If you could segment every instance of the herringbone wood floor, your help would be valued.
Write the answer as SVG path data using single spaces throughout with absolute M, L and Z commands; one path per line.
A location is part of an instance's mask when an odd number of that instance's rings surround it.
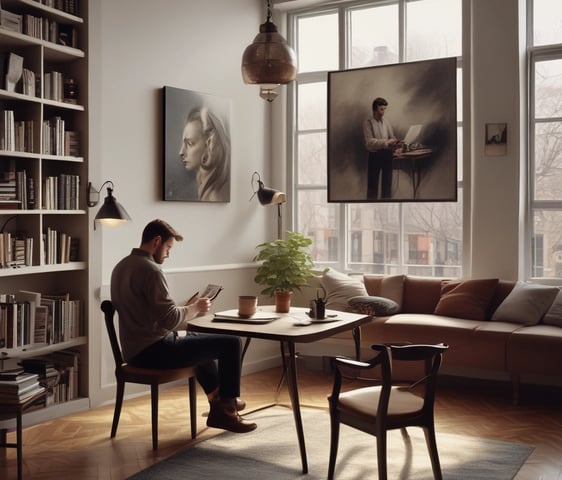
M 24 478 L 36 480 L 74 479 L 87 480 L 119 480 L 145 468 L 191 443 L 186 387 L 173 387 L 162 392 L 160 403 L 160 449 L 154 453 L 151 448 L 150 412 L 149 397 L 145 396 L 125 401 L 116 438 L 111 441 L 109 434 L 113 411 L 113 406 L 102 407 L 24 429 Z M 562 480 L 562 389 L 523 386 L 520 406 L 511 405 L 510 385 L 464 379 L 442 378 L 438 391 L 436 410 L 436 427 L 438 431 L 534 445 L 535 449 L 517 476 L 516 480 Z M 243 377 L 242 394 L 250 410 L 273 401 L 280 374 L 278 368 Z M 300 397 L 303 405 L 327 407 L 326 397 L 331 387 L 332 375 L 301 368 L 299 372 Z M 7 449 L 0 457 L 0 478 L 7 480 L 16 479 L 16 458 L 14 449 Z M 207 403 L 201 391 L 198 397 L 198 442 L 220 431 L 206 428 L 204 414 L 207 410 Z M 286 390 L 282 389 L 279 399 L 282 403 L 287 401 Z M 14 434 L 10 433 L 7 440 L 14 441 Z

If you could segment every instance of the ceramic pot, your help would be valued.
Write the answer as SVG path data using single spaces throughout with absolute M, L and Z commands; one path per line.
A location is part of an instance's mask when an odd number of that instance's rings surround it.
M 289 313 L 291 304 L 291 299 L 293 292 L 287 291 L 275 291 L 275 304 L 277 313 Z

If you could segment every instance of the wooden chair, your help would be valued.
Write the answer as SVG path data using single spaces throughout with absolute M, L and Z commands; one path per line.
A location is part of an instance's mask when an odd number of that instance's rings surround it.
M 435 434 L 434 421 L 434 404 L 437 376 L 443 354 L 449 346 L 443 344 L 433 345 L 415 345 L 372 345 L 372 349 L 379 353 L 367 363 L 340 357 L 334 359 L 335 373 L 333 388 L 329 401 L 331 428 L 331 440 L 328 479 L 332 480 L 334 475 L 339 436 L 340 423 L 345 424 L 376 437 L 378 472 L 378 479 L 387 480 L 387 431 L 393 429 L 402 429 L 402 434 L 407 435 L 406 427 L 415 426 L 423 428 L 435 479 L 442 479 Z M 348 376 L 350 372 L 360 372 L 380 366 L 382 376 L 380 385 L 364 387 L 341 393 L 342 377 Z M 393 379 L 392 366 L 394 360 L 423 363 L 423 377 L 406 385 L 400 385 Z
M 114 324 L 115 309 L 111 301 L 106 300 L 101 303 L 101 309 L 104 313 L 106 326 L 116 366 L 115 372 L 117 384 L 115 407 L 111 431 L 111 438 L 115 437 L 119 421 L 124 396 L 125 382 L 150 385 L 151 391 L 152 433 L 152 439 L 153 451 L 158 449 L 158 407 L 159 385 L 188 378 L 190 411 L 191 437 L 195 438 L 197 433 L 196 416 L 196 383 L 194 367 L 171 369 L 148 369 L 134 367 L 124 363 Z

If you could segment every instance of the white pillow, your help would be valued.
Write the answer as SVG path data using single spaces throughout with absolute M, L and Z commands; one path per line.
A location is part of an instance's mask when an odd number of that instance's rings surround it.
M 557 287 L 517 282 L 512 290 L 496 310 L 492 316 L 491 321 L 497 321 L 515 323 L 528 326 L 538 324 L 553 302 L 559 291 Z
M 368 294 L 363 282 L 346 274 L 330 269 L 328 272 L 324 273 L 320 280 L 322 285 L 326 292 L 326 308 L 341 311 L 349 311 L 350 309 L 348 302 L 350 298 L 360 296 L 367 296 Z
M 545 315 L 543 319 L 543 323 L 548 325 L 552 325 L 562 327 L 562 289 L 560 289 L 554 301 Z

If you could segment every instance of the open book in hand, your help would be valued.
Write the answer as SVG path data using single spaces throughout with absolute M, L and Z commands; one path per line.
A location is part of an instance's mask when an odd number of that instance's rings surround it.
M 212 301 L 216 299 L 219 294 L 223 289 L 223 287 L 219 285 L 209 284 L 205 287 L 205 289 L 200 293 L 199 297 L 207 297 Z

